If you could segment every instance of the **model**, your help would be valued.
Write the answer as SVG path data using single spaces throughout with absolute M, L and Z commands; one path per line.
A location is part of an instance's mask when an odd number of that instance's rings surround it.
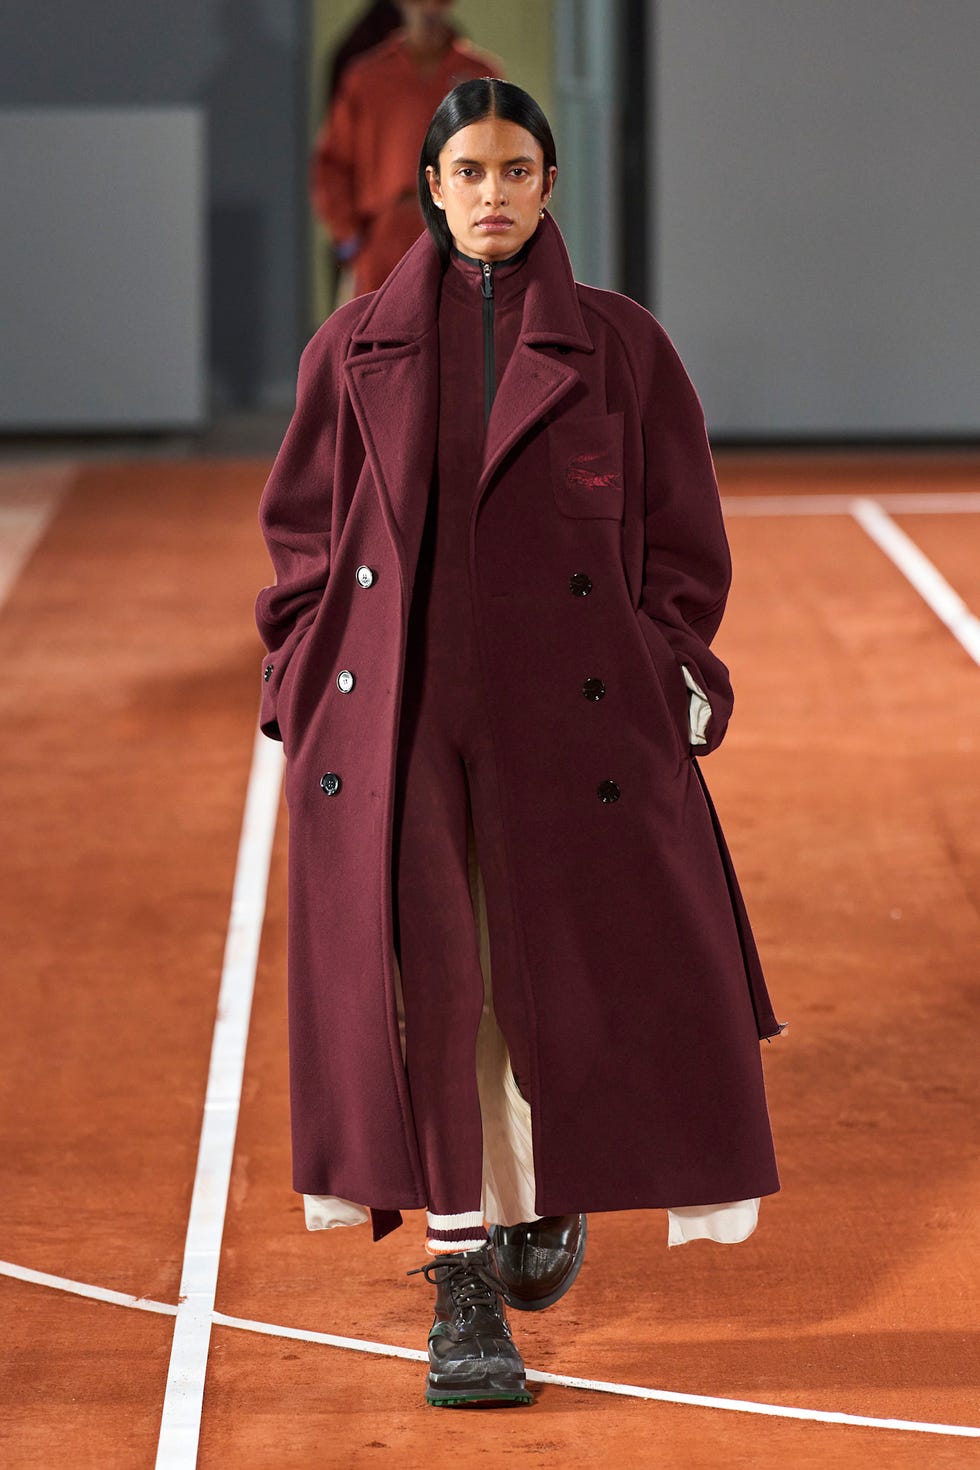
M 313 1229 L 371 1219 L 376 1239 L 401 1223 L 401 1210 L 424 1207 L 436 1302 L 427 1385 L 429 1402 L 530 1401 L 504 1304 L 536 1310 L 561 1298 L 580 1266 L 588 1211 L 667 1209 L 671 1239 L 742 1240 L 755 1226 L 760 1197 L 779 1189 L 758 1042 L 779 1033 L 730 858 L 697 761 L 721 743 L 733 703 L 727 669 L 710 648 L 729 593 L 730 559 L 701 403 L 663 327 L 631 299 L 575 283 L 561 235 L 547 209 L 557 172 L 554 138 L 540 107 L 517 86 L 489 78 L 461 83 L 439 105 L 422 146 L 418 188 L 427 228 L 377 291 L 348 303 L 325 323 L 302 355 L 296 412 L 262 498 L 260 520 L 277 576 L 256 604 L 264 644 L 262 729 L 284 742 L 289 816 L 289 1013 L 293 1180 Z

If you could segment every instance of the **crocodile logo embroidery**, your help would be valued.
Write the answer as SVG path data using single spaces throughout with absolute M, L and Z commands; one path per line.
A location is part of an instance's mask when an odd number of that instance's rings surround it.
M 566 483 L 569 487 L 583 489 L 610 488 L 622 488 L 621 474 L 616 471 L 602 471 L 593 467 L 595 462 L 603 457 L 601 452 L 579 454 L 570 460 L 566 475 Z

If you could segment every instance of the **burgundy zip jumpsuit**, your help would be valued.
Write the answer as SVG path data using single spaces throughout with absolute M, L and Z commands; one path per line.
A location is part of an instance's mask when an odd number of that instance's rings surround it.
M 393 839 L 393 883 L 396 939 L 405 1011 L 406 1065 L 430 1213 L 450 1217 L 481 1209 L 483 1146 L 475 1057 L 484 990 L 468 867 L 468 826 L 471 820 L 479 862 L 485 873 L 503 861 L 500 805 L 470 584 L 470 525 L 492 400 L 518 337 L 526 279 L 525 250 L 505 262 L 487 266 L 453 252 L 444 277 L 439 309 L 440 395 L 437 454 L 413 590 L 407 643 L 398 754 Z M 520 978 L 497 967 L 495 950 L 494 1005 L 518 1082 L 528 1074 Z M 507 916 L 493 913 L 487 883 L 489 934 Z

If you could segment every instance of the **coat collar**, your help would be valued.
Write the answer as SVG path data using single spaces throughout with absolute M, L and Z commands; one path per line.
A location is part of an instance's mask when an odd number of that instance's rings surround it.
M 527 262 L 528 278 L 520 340 L 532 346 L 559 346 L 591 352 L 594 348 L 584 323 L 568 254 L 558 226 L 547 211 L 529 243 Z M 434 241 L 427 230 L 404 256 L 372 298 L 352 338 L 358 346 L 410 344 L 424 337 L 436 327 L 443 267 Z
M 433 429 L 438 409 L 438 315 L 443 269 L 436 245 L 427 231 L 408 251 L 369 302 L 353 336 L 344 372 L 366 450 L 374 469 L 389 531 L 398 553 L 407 592 L 427 502 L 417 488 L 430 482 L 436 439 Z M 524 268 L 528 273 L 519 338 L 500 383 L 487 429 L 477 488 L 477 501 L 486 492 L 494 472 L 520 440 L 582 380 L 569 355 L 574 348 L 588 353 L 595 350 L 584 323 L 569 259 L 559 229 L 547 213 L 532 238 Z M 559 349 L 560 356 L 539 350 L 550 347 Z

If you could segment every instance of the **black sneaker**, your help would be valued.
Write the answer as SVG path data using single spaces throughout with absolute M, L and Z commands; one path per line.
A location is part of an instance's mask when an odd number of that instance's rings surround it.
M 534 1401 L 526 1386 L 524 1361 L 513 1342 L 503 1306 L 503 1285 L 496 1272 L 491 1247 L 485 1245 L 476 1250 L 441 1255 L 409 1274 L 423 1274 L 437 1289 L 434 1322 L 428 1338 L 429 1370 L 426 1385 L 426 1399 L 430 1405 L 450 1407 L 492 1402 L 528 1404 Z
M 585 1213 L 565 1216 L 553 1216 L 512 1226 L 491 1225 L 489 1233 L 497 1271 L 502 1282 L 507 1304 L 517 1310 L 536 1311 L 550 1307 L 563 1297 L 575 1281 L 581 1267 L 586 1245 L 587 1222 Z

